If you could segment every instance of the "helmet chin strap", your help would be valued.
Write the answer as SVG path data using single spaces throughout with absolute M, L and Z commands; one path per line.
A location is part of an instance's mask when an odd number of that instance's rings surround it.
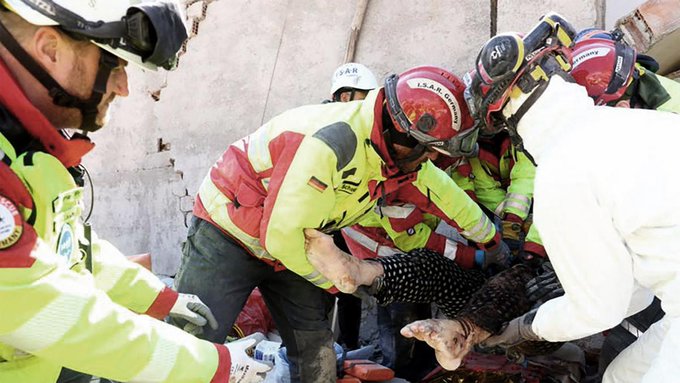
M 58 106 L 70 108 L 76 108 L 80 110 L 82 115 L 82 121 L 79 129 L 88 132 L 94 132 L 102 127 L 96 123 L 96 119 L 98 112 L 98 107 L 105 93 L 110 73 L 119 63 L 118 58 L 112 54 L 100 48 L 100 55 L 98 71 L 90 98 L 86 100 L 81 99 L 70 94 L 49 75 L 20 45 L 2 23 L 0 23 L 0 41 L 7 49 L 24 67 L 28 71 L 48 90 L 48 94 L 52 97 L 53 103 Z
M 537 165 L 533 157 L 525 148 L 522 139 L 517 130 L 519 122 L 529 109 L 538 99 L 544 92 L 548 85 L 549 81 L 540 81 L 532 91 L 524 102 L 520 106 L 515 113 L 507 117 L 501 112 L 511 139 L 513 145 L 520 151 L 525 154 L 534 166 L 538 166 Z

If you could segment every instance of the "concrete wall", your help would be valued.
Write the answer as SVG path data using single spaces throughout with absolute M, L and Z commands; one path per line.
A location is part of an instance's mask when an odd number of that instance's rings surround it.
M 194 31 L 176 72 L 143 73 L 130 68 L 131 96 L 116 103 L 112 110 L 113 118 L 109 126 L 92 137 L 99 146 L 84 161 L 93 176 L 94 202 L 93 225 L 101 237 L 109 239 L 127 254 L 150 251 L 154 256 L 154 271 L 170 275 L 176 272 L 196 190 L 209 168 L 230 143 L 256 129 L 263 122 L 286 109 L 307 103 L 316 103 L 329 96 L 330 75 L 343 59 L 356 4 L 354 0 L 331 1 L 325 0 L 215 0 L 192 2 L 187 11 Z M 371 67 L 379 78 L 415 65 L 428 63 L 447 67 L 460 74 L 470 68 L 479 49 L 489 36 L 494 21 L 499 31 L 529 29 L 544 12 L 556 10 L 580 28 L 594 25 L 598 13 L 596 0 L 541 0 L 533 2 L 516 0 L 455 0 L 371 0 L 369 4 L 354 59 Z M 497 20 L 490 18 L 497 11 Z

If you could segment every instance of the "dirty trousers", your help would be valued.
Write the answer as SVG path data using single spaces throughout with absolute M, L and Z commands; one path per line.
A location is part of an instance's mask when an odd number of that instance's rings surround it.
M 208 222 L 193 216 L 184 248 L 181 265 L 175 281 L 178 292 L 195 294 L 211 309 L 219 323 L 217 331 L 205 326 L 201 338 L 214 342 L 223 343 L 252 290 L 258 287 L 282 337 L 289 361 L 292 382 L 313 383 L 334 383 L 336 379 L 336 364 L 330 320 L 334 297 L 289 270 L 275 272 L 273 267 L 253 257 L 239 244 Z M 184 325 L 178 321 L 176 325 Z

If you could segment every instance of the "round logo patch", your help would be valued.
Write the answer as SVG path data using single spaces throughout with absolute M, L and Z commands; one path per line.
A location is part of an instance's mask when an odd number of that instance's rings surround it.
M 57 248 L 57 254 L 62 257 L 67 261 L 70 259 L 74 246 L 74 237 L 72 227 L 68 224 L 64 224 L 59 235 L 58 243 Z
M 9 247 L 16 243 L 20 238 L 22 234 L 23 228 L 21 215 L 15 205 L 7 198 L 0 196 L 0 249 L 4 249 Z

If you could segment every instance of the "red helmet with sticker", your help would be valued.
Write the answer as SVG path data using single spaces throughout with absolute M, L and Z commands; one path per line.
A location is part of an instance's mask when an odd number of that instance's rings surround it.
M 607 35 L 603 30 L 602 33 L 595 33 L 587 34 L 580 40 L 575 43 L 572 49 L 572 69 L 570 73 L 576 82 L 585 87 L 590 97 L 594 99 L 596 104 L 600 105 L 615 101 L 622 97 L 631 81 L 634 71 L 634 66 L 636 58 L 636 50 L 622 42 L 602 37 Z
M 469 155 L 476 151 L 477 128 L 473 129 L 474 122 L 468 111 L 463 95 L 465 87 L 462 81 L 455 75 L 444 69 L 432 66 L 419 66 L 408 70 L 399 75 L 394 74 L 388 77 L 385 82 L 385 92 L 388 111 L 397 131 L 410 135 L 422 145 L 449 156 L 455 157 Z

